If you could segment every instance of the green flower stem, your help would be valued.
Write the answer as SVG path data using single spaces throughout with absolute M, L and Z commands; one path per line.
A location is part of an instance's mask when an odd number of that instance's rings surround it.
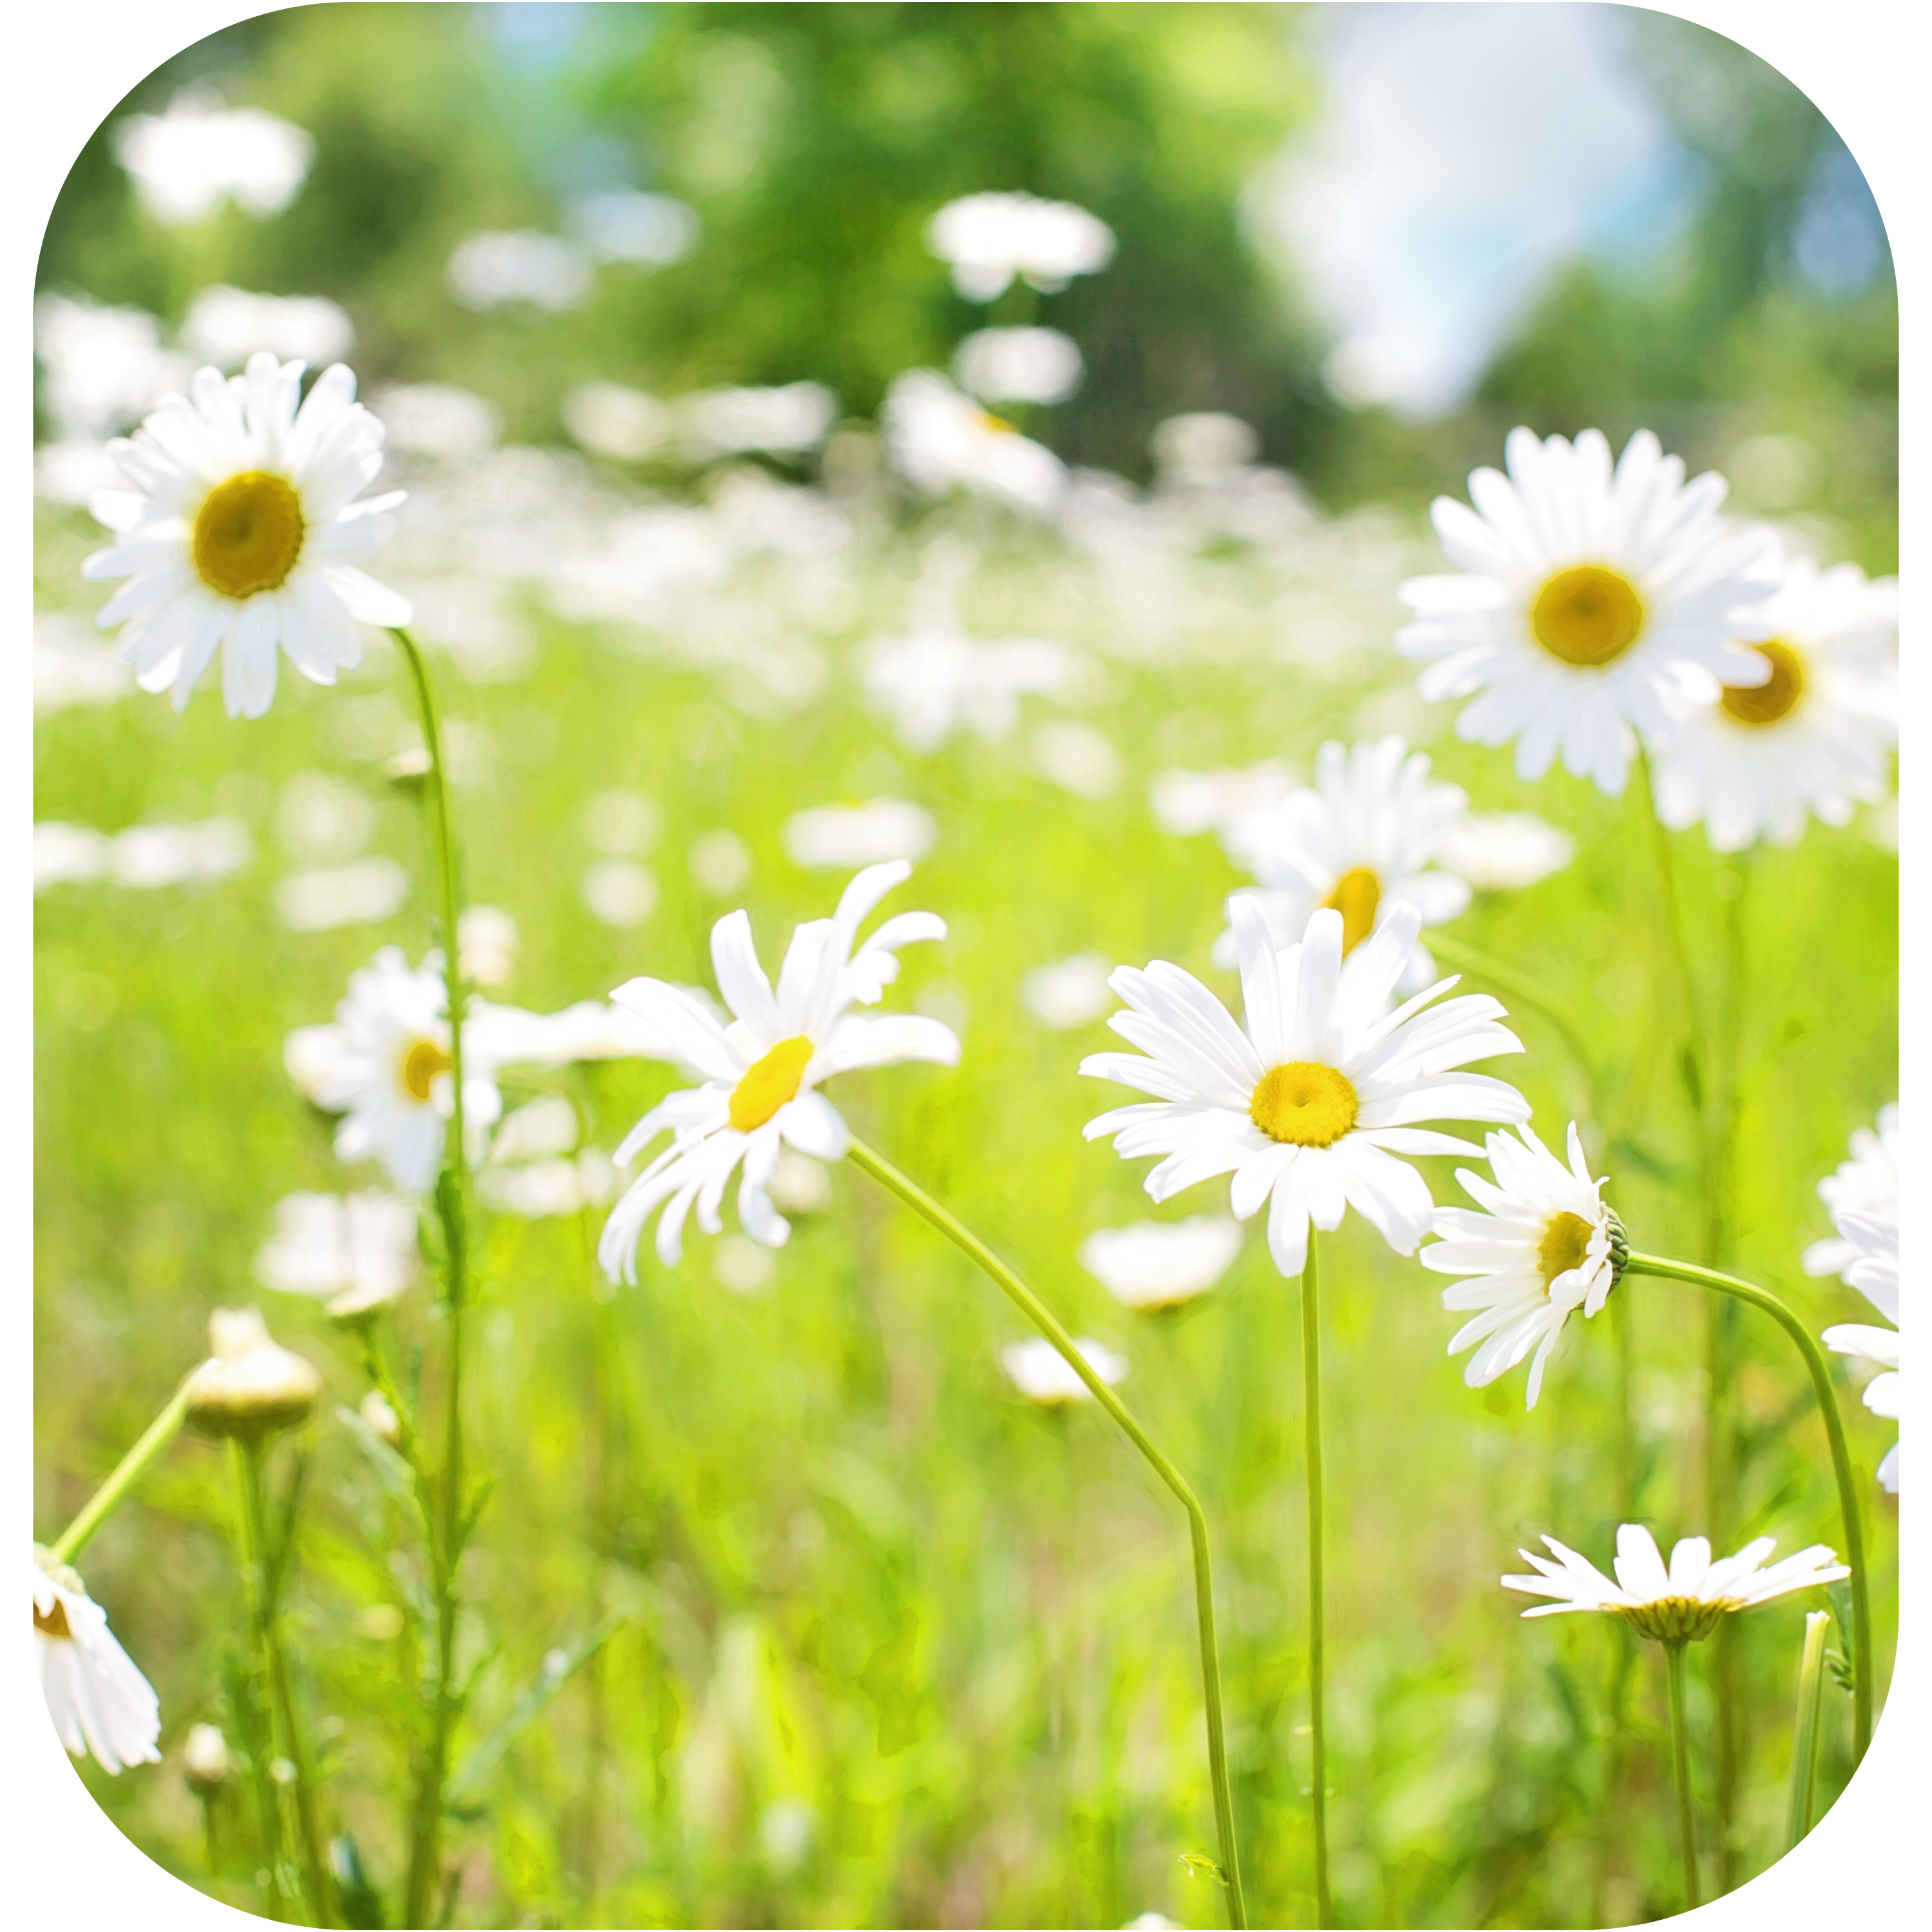
M 184 1418 L 188 1401 L 187 1383 L 183 1384 L 51 1548 L 51 1555 L 58 1562 L 70 1564 L 173 1438 Z
M 1326 1928 L 1334 1924 L 1327 1849 L 1324 1684 L 1325 1673 L 1323 1495 L 1322 1454 L 1317 1236 L 1311 1224 L 1301 1282 L 1310 1624 L 1309 1650 L 1312 1805 L 1318 1927 Z
M 1666 1641 L 1669 1702 L 1686 1909 L 1695 1909 L 1700 1903 L 1695 1823 L 1690 1787 L 1684 1676 L 1684 1641 L 1681 1640 Z
M 952 1241 L 1000 1288 L 1069 1365 L 1184 1508 L 1190 1522 L 1211 1778 L 1220 1853 L 1221 1875 L 1226 1888 L 1230 1923 L 1238 1932 L 1248 1924 L 1238 1853 L 1231 1788 L 1227 1767 L 1210 1555 L 1205 1516 L 1191 1488 L 1103 1379 L 1091 1369 L 1062 1324 L 1024 1282 L 945 1208 L 878 1153 L 854 1139 L 848 1148 L 848 1157 L 861 1169 Z
M 258 1522 L 247 1456 L 239 1441 L 231 1437 L 228 1447 L 237 1500 L 237 1550 L 248 1625 L 248 1657 L 240 1680 L 246 1688 L 245 1709 L 237 1712 L 248 1750 L 250 1775 L 269 1877 L 268 1891 L 272 1912 L 278 1919 L 284 1917 L 280 1908 L 286 1861 L 283 1853 L 281 1808 L 269 1768 L 273 1754 L 273 1724 L 259 1696 L 266 1642 L 267 1584 L 265 1544 Z
M 1854 1762 L 1862 1760 L 1871 1735 L 1874 1683 L 1859 1492 L 1826 1357 L 1813 1336 L 1784 1301 L 1766 1289 L 1714 1270 L 1632 1252 L 1624 1274 L 1675 1279 L 1744 1301 L 1768 1313 L 1781 1325 L 1802 1354 L 1810 1372 L 1827 1433 L 1838 1492 L 1852 1601 L 1854 1686 Z
M 1826 1628 L 1832 1619 L 1828 1611 L 1809 1612 L 1802 1656 L 1795 1725 L 1791 1785 L 1787 1816 L 1786 1843 L 1792 1849 L 1808 1834 L 1812 1822 Z
M 405 1918 L 412 1925 L 428 1923 L 438 1890 L 446 1787 L 459 1702 L 454 1676 L 464 1508 L 463 1378 L 465 1312 L 470 1297 L 466 1218 L 470 1195 L 464 1116 L 464 1028 L 466 996 L 460 968 L 460 894 L 447 776 L 436 706 L 422 653 L 406 629 L 390 631 L 403 652 L 418 703 L 428 755 L 427 790 L 442 944 L 453 1100 L 445 1172 L 436 1195 L 446 1252 L 445 1310 L 449 1336 L 445 1442 L 438 1522 L 433 1520 L 431 1534 L 432 1585 L 436 1611 L 436 1651 L 429 1746 L 419 1760 L 412 1803 Z
M 253 1565 L 257 1574 L 254 1603 L 260 1645 L 266 1664 L 293 1771 L 293 1788 L 307 1887 L 318 1923 L 327 1927 L 334 1922 L 330 1909 L 330 1888 L 312 1770 L 303 1731 L 298 1719 L 280 1618 L 280 1580 L 284 1563 L 278 1559 L 270 1570 L 264 1473 L 265 1442 L 260 1436 L 237 1438 L 239 1476 Z

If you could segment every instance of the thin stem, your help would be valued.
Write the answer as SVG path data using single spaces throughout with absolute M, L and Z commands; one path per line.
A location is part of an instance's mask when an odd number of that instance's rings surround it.
M 1839 1499 L 1852 1602 L 1854 1684 L 1854 1763 L 1862 1761 L 1870 1738 L 1874 1686 L 1864 1546 L 1857 1481 L 1826 1357 L 1810 1333 L 1783 1300 L 1766 1289 L 1715 1270 L 1633 1252 L 1624 1273 L 1674 1279 L 1738 1298 L 1762 1310 L 1779 1323 L 1802 1353 L 1810 1372 L 1828 1437 Z
M 1305 1452 L 1306 1469 L 1312 1806 L 1318 1928 L 1329 1928 L 1334 1918 L 1328 1874 L 1327 1839 L 1324 1686 L 1325 1673 L 1323 1494 L 1322 1453 L 1317 1235 L 1311 1224 L 1301 1281 Z
M 1690 1066 L 1700 1068 L 1697 1044 L 1706 1037 L 1702 1020 L 1702 1004 L 1690 959 L 1670 832 L 1656 812 L 1654 790 L 1647 755 L 1640 750 L 1634 763 L 1643 809 L 1651 829 L 1667 936 L 1680 978 L 1689 1032 L 1686 1049 Z M 1696 1096 L 1700 1112 L 1702 1108 L 1704 1090 L 1700 1078 Z
M 293 1787 L 308 1887 L 317 1921 L 325 1926 L 332 1924 L 328 1876 L 313 1778 L 303 1732 L 298 1722 L 279 1613 L 279 1587 L 271 1589 L 266 1582 L 268 1539 L 263 1466 L 264 1445 L 259 1438 L 239 1438 L 245 1508 L 250 1520 L 250 1538 L 263 1580 L 259 1586 L 259 1628 L 273 1694 L 280 1716 L 294 1776 Z
M 1666 1642 L 1669 1702 L 1686 1909 L 1695 1909 L 1700 1903 L 1694 1815 L 1690 1790 L 1683 1640 Z
M 1793 1848 L 1809 1833 L 1812 1820 L 1826 1628 L 1831 1621 L 1830 1612 L 1820 1610 L 1808 1613 L 1802 1657 L 1795 1724 L 1791 1786 L 1787 1815 L 1787 1848 Z
M 464 988 L 460 968 L 460 901 L 447 776 L 437 712 L 425 662 L 409 632 L 394 627 L 391 632 L 402 650 L 417 699 L 429 764 L 427 783 L 441 925 L 453 1100 L 445 1171 L 436 1192 L 446 1252 L 445 1312 L 450 1333 L 444 1454 L 440 1498 L 441 1520 L 431 1531 L 432 1581 L 436 1610 L 436 1658 L 430 1745 L 421 1760 L 413 1801 L 405 1915 L 410 1924 L 427 1923 L 437 1888 L 446 1784 L 458 1702 L 453 1679 L 464 1489 L 462 1399 L 465 1316 L 469 1294 L 467 1214 L 470 1192 L 464 1118 Z
M 185 1382 L 53 1545 L 50 1553 L 56 1562 L 70 1564 L 172 1440 L 183 1422 L 188 1403 L 188 1389 Z
M 246 1688 L 246 1712 L 238 1712 L 248 1744 L 250 1773 L 266 1856 L 271 1905 L 278 1918 L 285 1861 L 283 1853 L 280 1806 L 273 1783 L 270 1761 L 273 1754 L 272 1721 L 261 1706 L 259 1694 L 266 1654 L 266 1586 L 265 1544 L 260 1525 L 247 1454 L 238 1440 L 230 1438 L 228 1450 L 237 1494 L 237 1544 L 248 1625 L 248 1657 L 241 1680 Z
M 1247 1924 L 1226 1758 L 1210 1556 L 1205 1516 L 1191 1488 L 1103 1379 L 1094 1372 L 1062 1324 L 1019 1276 L 940 1204 L 881 1156 L 855 1139 L 847 1150 L 854 1164 L 950 1239 L 995 1283 L 1064 1359 L 1181 1504 L 1188 1516 L 1194 1565 L 1197 1615 L 1212 1783 L 1223 1878 L 1231 1924 L 1238 1932 Z

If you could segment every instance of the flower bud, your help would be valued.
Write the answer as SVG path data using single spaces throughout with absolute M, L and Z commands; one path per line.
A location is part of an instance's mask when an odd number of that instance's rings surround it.
M 376 1436 L 394 1447 L 400 1442 L 400 1421 L 392 1405 L 379 1390 L 371 1389 L 364 1395 L 359 1406 L 359 1413 L 364 1423 Z
M 204 1433 L 218 1436 L 263 1435 L 299 1424 L 310 1414 L 321 1388 L 321 1376 L 309 1362 L 273 1343 L 258 1310 L 216 1310 L 209 1318 L 212 1356 L 191 1374 L 188 1385 L 189 1420 Z
M 183 1750 L 183 1768 L 188 1782 L 200 1796 L 208 1796 L 230 1779 L 232 1766 L 223 1733 L 216 1726 L 200 1722 L 191 1727 Z

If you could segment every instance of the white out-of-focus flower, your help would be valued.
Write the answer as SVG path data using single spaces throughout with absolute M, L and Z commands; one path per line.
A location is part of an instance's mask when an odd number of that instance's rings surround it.
M 1238 417 L 1221 412 L 1192 412 L 1168 418 L 1157 427 L 1151 440 L 1152 453 L 1163 476 L 1186 485 L 1216 481 L 1233 475 L 1252 464 L 1260 452 L 1259 439 L 1251 426 Z
M 783 1212 L 796 1216 L 821 1210 L 830 1203 L 832 1191 L 829 1172 L 824 1163 L 809 1156 L 788 1149 L 782 1152 L 768 1191 L 775 1205 Z
M 1125 762 L 1118 749 L 1099 728 L 1082 720 L 1059 718 L 1042 723 L 1034 733 L 1031 744 L 1034 764 L 1045 778 L 1073 796 L 1091 800 L 1103 800 L 1118 790 L 1127 773 Z
M 276 831 L 281 844 L 296 858 L 314 862 L 342 860 L 355 856 L 365 847 L 375 823 L 375 808 L 363 790 L 316 770 L 297 772 L 284 784 L 276 814 Z
M 414 1202 L 371 1189 L 346 1196 L 305 1192 L 292 1194 L 275 1204 L 270 1238 L 255 1257 L 256 1276 L 268 1288 L 323 1300 L 331 1316 L 347 1317 L 371 1312 L 399 1297 L 416 1279 L 418 1268 L 418 1208 Z
M 1021 980 L 1021 998 L 1028 1011 L 1042 1024 L 1058 1030 L 1072 1030 L 1102 1018 L 1114 1004 L 1108 978 L 1112 968 L 1105 954 L 1088 952 L 1030 970 Z
M 878 799 L 861 804 L 812 808 L 794 814 L 785 824 L 784 835 L 787 850 L 796 863 L 807 867 L 845 868 L 922 856 L 937 840 L 940 827 L 932 815 L 916 804 L 900 800 Z
M 1894 1102 L 1880 1108 L 1875 1128 L 1856 1127 L 1850 1136 L 1850 1157 L 1818 1184 L 1817 1192 L 1837 1224 L 1844 1212 L 1897 1216 L 1900 1205 L 1900 1148 L 1898 1105 Z M 1848 1280 L 1846 1272 L 1859 1258 L 1859 1250 L 1841 1234 L 1810 1244 L 1804 1252 L 1803 1264 L 1807 1274 L 1816 1276 L 1837 1274 Z
M 501 436 L 501 418 L 495 406 L 481 394 L 452 386 L 432 382 L 392 386 L 372 399 L 371 407 L 388 428 L 389 446 L 399 452 L 452 461 L 472 460 L 494 449 Z
M 990 742 L 1008 736 L 1018 722 L 1022 696 L 1061 694 L 1077 682 L 1082 667 L 1069 648 L 1048 639 L 1016 638 L 982 641 L 969 639 L 944 620 L 931 628 L 879 640 L 864 648 L 861 676 L 869 699 L 892 719 L 897 734 L 908 748 L 922 752 L 936 749 L 956 728 L 968 728 Z
M 182 1749 L 182 1765 L 186 1780 L 200 1795 L 208 1796 L 227 1782 L 232 1774 L 232 1765 L 223 1733 L 215 1725 L 199 1722 L 191 1727 Z
M 1043 292 L 1061 290 L 1072 276 L 1095 272 L 1106 267 L 1114 254 L 1114 235 L 1105 222 L 1072 203 L 1046 200 L 1025 193 L 984 192 L 958 199 L 939 209 L 928 226 L 928 242 L 933 253 L 950 265 L 956 290 L 968 299 L 984 303 L 998 298 L 1017 276 Z
M 35 617 L 33 647 L 33 706 L 37 717 L 76 706 L 113 702 L 135 688 L 133 673 L 111 648 L 94 643 L 83 628 L 61 613 Z
M 566 1096 L 551 1094 L 527 1102 L 506 1115 L 490 1140 L 490 1161 L 512 1164 L 532 1162 L 574 1151 L 579 1139 L 580 1125 L 576 1108 Z
M 935 371 L 915 369 L 896 379 L 884 403 L 883 428 L 892 465 L 914 489 L 928 497 L 941 497 L 958 487 L 992 496 L 1035 515 L 1048 515 L 1058 508 L 1068 488 L 1066 473 L 1058 458 L 981 407 Z
M 570 1215 L 610 1202 L 618 1191 L 618 1174 L 609 1156 L 598 1149 L 584 1148 L 573 1157 L 555 1156 L 520 1164 L 499 1164 L 494 1160 L 478 1172 L 477 1186 L 484 1199 L 494 1208 L 529 1220 Z
M 109 865 L 112 842 L 97 831 L 50 820 L 35 824 L 33 834 L 33 862 L 34 889 L 37 893 L 59 884 L 92 880 L 102 876 Z
M 1210 832 L 1226 832 L 1236 824 L 1267 812 L 1300 788 L 1288 768 L 1278 760 L 1268 759 L 1242 768 L 1220 767 L 1202 772 L 1170 769 L 1155 774 L 1149 786 L 1150 804 L 1157 825 L 1170 836 L 1186 836 Z
M 322 1377 L 310 1362 L 274 1343 L 258 1310 L 214 1310 L 209 1321 L 211 1356 L 192 1372 L 187 1384 L 188 1420 L 203 1432 L 219 1436 L 258 1435 L 293 1426 L 308 1417 L 322 1389 Z
M 1053 404 L 1064 401 L 1076 392 L 1084 375 L 1084 364 L 1076 343 L 1060 332 L 1048 327 L 986 328 L 966 337 L 956 351 L 952 371 L 961 387 L 984 401 Z
M 700 835 L 692 841 L 688 860 L 693 878 L 704 891 L 721 896 L 736 891 L 750 875 L 752 861 L 742 842 L 730 830 L 720 828 Z
M 486 988 L 505 985 L 514 973 L 518 943 L 518 929 L 512 916 L 502 908 L 481 904 L 466 907 L 458 917 L 458 968 L 465 980 Z
M 36 892 L 56 884 L 106 879 L 127 888 L 150 889 L 200 884 L 226 877 L 248 865 L 253 848 L 246 828 L 235 820 L 216 818 L 187 826 L 157 825 L 136 826 L 114 838 L 53 820 L 34 826 L 34 863 Z
M 639 461 L 669 446 L 676 433 L 676 418 L 671 406 L 646 392 L 614 382 L 595 381 L 577 386 L 566 393 L 561 406 L 565 426 L 574 440 L 592 453 L 622 461 Z
M 180 334 L 183 346 L 223 369 L 238 368 L 254 352 L 262 350 L 314 367 L 341 359 L 353 346 L 354 329 L 348 315 L 338 304 L 325 298 L 264 295 L 218 284 L 203 290 L 193 299 Z
M 1225 1215 L 1198 1215 L 1169 1222 L 1142 1221 L 1119 1228 L 1095 1230 L 1082 1243 L 1078 1253 L 1082 1263 L 1124 1306 L 1150 1312 L 1177 1306 L 1214 1288 L 1239 1253 L 1243 1232 L 1238 1222 Z
M 1479 890 L 1522 890 L 1568 866 L 1574 854 L 1574 842 L 1569 835 L 1531 813 L 1466 814 L 1445 830 L 1437 852 L 1444 867 Z
M 736 1294 L 747 1294 L 758 1293 L 769 1286 L 776 1269 L 770 1250 L 743 1234 L 728 1234 L 721 1240 L 712 1258 L 713 1270 L 720 1283 Z
M 1898 1220 L 1897 1214 L 1867 1215 L 1846 1210 L 1839 1222 L 1858 1256 L 1845 1276 L 1895 1325 L 1888 1328 L 1862 1324 L 1838 1324 L 1823 1331 L 1822 1338 L 1833 1352 L 1874 1362 L 1882 1371 L 1867 1384 L 1862 1400 L 1874 1414 L 1896 1420 L 1900 1412 L 1899 1307 Z M 1894 1440 L 1875 1472 L 1880 1486 L 1894 1495 L 1899 1491 L 1899 1445 Z
M 118 487 L 122 480 L 104 443 L 92 437 L 71 437 L 40 446 L 34 451 L 33 490 L 36 496 L 50 502 L 78 506 L 88 505 L 100 492 Z
M 822 441 L 835 416 L 837 401 L 830 390 L 814 382 L 801 381 L 777 387 L 720 388 L 694 393 L 680 399 L 675 406 L 677 440 L 685 454 L 693 460 L 705 461 L 721 455 L 755 452 L 795 454 L 813 448 Z
M 485 1037 L 490 1052 L 499 1064 L 550 1069 L 584 1062 L 628 1058 L 676 1058 L 668 1040 L 629 1010 L 612 1003 L 587 999 L 554 1013 L 542 1014 L 492 1004 L 485 1007 Z M 687 986 L 679 990 L 701 1005 L 709 1004 L 710 995 Z
M 466 308 L 482 310 L 520 302 L 554 312 L 578 307 L 588 298 L 595 278 L 592 262 L 580 249 L 557 236 L 531 230 L 479 232 L 466 237 L 452 254 L 445 273 L 453 298 Z
M 617 931 L 629 931 L 644 924 L 656 907 L 658 896 L 656 878 L 648 868 L 631 860 L 608 859 L 596 862 L 586 869 L 580 886 L 584 904 L 598 920 Z
M 166 224 L 182 226 L 200 220 L 226 198 L 256 218 L 278 214 L 291 202 L 306 178 L 314 143 L 305 130 L 257 109 L 226 110 L 216 96 L 198 88 L 177 93 L 163 116 L 130 116 L 115 130 L 115 150 L 145 207 Z
M 357 1409 L 362 1421 L 376 1437 L 393 1447 L 400 1445 L 401 1437 L 400 1420 L 394 1409 L 380 1390 L 371 1388 L 365 1393 Z
M 32 1598 L 34 1651 L 44 1696 L 62 1744 L 75 1756 L 92 1755 L 104 1771 L 115 1774 L 128 1765 L 158 1762 L 159 1707 L 153 1689 L 109 1630 L 104 1611 L 88 1596 L 80 1575 L 37 1544 L 32 1549 Z
M 670 196 L 635 190 L 611 190 L 591 194 L 572 204 L 566 225 L 579 246 L 597 260 L 654 267 L 666 266 L 686 255 L 698 238 L 702 225 L 697 212 L 686 203 Z
M 1090 1390 L 1050 1342 L 1040 1336 L 1008 1345 L 1001 1350 L 1001 1365 L 1018 1390 L 1028 1400 L 1043 1407 L 1053 1408 L 1092 1399 Z M 1100 1379 L 1109 1385 L 1119 1382 L 1128 1372 L 1128 1360 L 1091 1337 L 1075 1339 L 1074 1347 Z
M 274 902 L 277 920 L 288 931 L 302 932 L 328 932 L 346 926 L 379 922 L 392 916 L 405 903 L 410 887 L 407 872 L 392 859 L 370 856 L 338 866 L 307 868 L 284 878 L 274 887 Z
M 185 385 L 192 368 L 186 358 L 162 350 L 157 318 L 139 309 L 105 307 L 48 293 L 37 298 L 34 309 L 34 352 L 44 366 L 44 401 L 61 436 L 71 439 L 98 439 L 136 422 L 169 391 Z

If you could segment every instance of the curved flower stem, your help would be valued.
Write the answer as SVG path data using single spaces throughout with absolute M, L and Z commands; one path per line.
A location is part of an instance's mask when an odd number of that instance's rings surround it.
M 1322 1453 L 1317 1236 L 1311 1224 L 1301 1281 L 1310 1618 L 1309 1650 L 1312 1805 L 1318 1927 L 1326 1928 L 1334 1923 L 1327 1849 L 1324 1684 L 1325 1673 L 1323 1494 Z
M 1761 1309 L 1778 1322 L 1797 1346 L 1809 1369 L 1828 1437 L 1838 1493 L 1852 1610 L 1854 1765 L 1865 1754 L 1871 1735 L 1874 1684 L 1862 1520 L 1857 1484 L 1826 1357 L 1814 1339 L 1784 1300 L 1766 1289 L 1715 1270 L 1633 1252 L 1628 1256 L 1624 1274 L 1674 1279 L 1734 1298 Z
M 453 1101 L 445 1168 L 435 1196 L 446 1248 L 445 1310 L 449 1336 L 444 1453 L 438 1517 L 431 1520 L 432 1586 L 436 1609 L 436 1654 L 429 1746 L 419 1760 L 412 1804 L 405 1918 L 412 1924 L 428 1924 L 438 1889 L 445 1790 L 459 1701 L 454 1684 L 454 1652 L 458 1606 L 458 1575 L 464 1534 L 462 1399 L 465 1312 L 470 1297 L 467 1217 L 470 1191 L 465 1127 L 464 1043 L 465 996 L 460 965 L 460 895 L 447 775 L 436 706 L 422 653 L 406 629 L 392 628 L 390 633 L 402 650 L 418 703 L 428 760 L 426 778 L 442 945 Z
M 186 1381 L 51 1547 L 50 1555 L 58 1562 L 71 1564 L 82 1549 L 125 1498 L 178 1432 L 185 1415 L 188 1399 Z
M 1238 1932 L 1248 1924 L 1238 1855 L 1231 1789 L 1227 1768 L 1210 1555 L 1205 1516 L 1191 1488 L 1103 1379 L 1094 1371 L 1060 1322 L 1019 1277 L 944 1208 L 878 1153 L 854 1139 L 847 1150 L 854 1164 L 950 1239 L 1000 1288 L 1059 1354 L 1182 1505 L 1188 1516 L 1194 1562 L 1196 1604 L 1210 1759 L 1222 1880 L 1226 1888 L 1230 1923 Z
M 1695 1823 L 1690 1786 L 1684 1678 L 1684 1640 L 1666 1641 L 1669 1702 L 1686 1909 L 1695 1909 L 1700 1903 Z
M 1823 1677 L 1822 1665 L 1826 1628 L 1832 1620 L 1828 1611 L 1816 1611 L 1808 1613 L 1802 1658 L 1794 1732 L 1791 1787 L 1787 1813 L 1786 1848 L 1794 1848 L 1809 1833 L 1812 1822 L 1820 1713 Z

